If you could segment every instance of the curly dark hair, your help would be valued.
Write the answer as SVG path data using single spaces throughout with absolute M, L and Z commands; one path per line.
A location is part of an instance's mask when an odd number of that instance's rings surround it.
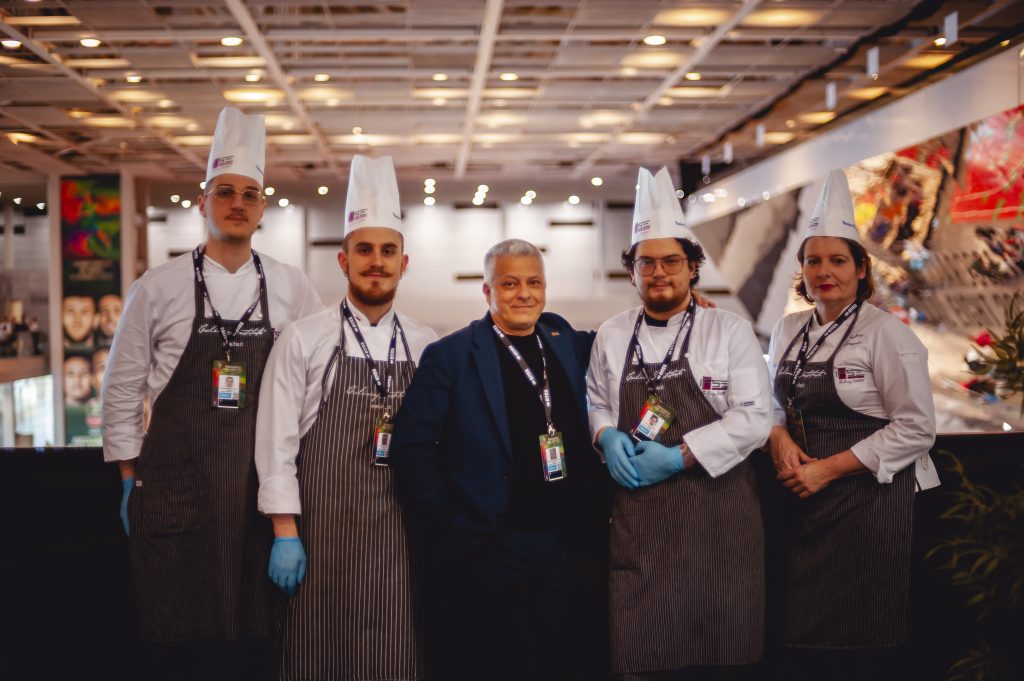
M 857 270 L 863 265 L 865 269 L 865 278 L 858 280 L 856 301 L 862 301 L 870 299 L 875 294 L 870 256 L 861 244 L 849 239 L 843 238 L 850 251 Z M 812 305 L 816 302 L 810 296 L 804 283 L 801 269 L 795 276 L 794 285 L 795 297 L 802 299 Z M 806 238 L 799 248 L 797 256 L 798 261 L 802 267 L 804 259 L 804 247 L 806 243 Z
M 704 264 L 706 257 L 702 248 L 698 243 L 684 238 L 676 238 L 675 240 L 680 244 L 689 262 L 694 263 L 696 268 L 692 277 L 689 283 L 690 287 L 694 287 L 698 284 L 700 277 L 700 268 Z M 637 243 L 621 251 L 621 262 L 627 272 L 632 273 L 635 260 L 635 256 L 637 248 Z

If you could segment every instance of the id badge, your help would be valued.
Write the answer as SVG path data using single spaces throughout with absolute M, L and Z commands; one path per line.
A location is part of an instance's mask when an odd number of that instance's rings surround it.
M 383 466 L 385 467 L 389 465 L 389 451 L 393 430 L 393 425 L 390 421 L 386 421 L 382 418 L 378 417 L 376 420 L 373 442 L 373 449 L 374 457 L 373 462 L 375 466 Z
M 566 459 L 561 432 L 554 432 L 553 434 L 539 436 L 540 449 L 545 482 L 552 482 L 565 479 L 567 475 Z
M 245 397 L 246 375 L 242 364 L 230 362 L 223 360 L 215 360 L 213 364 L 212 381 L 212 406 L 218 408 L 240 409 L 244 407 Z
M 675 412 L 655 395 L 650 395 L 642 408 L 638 424 L 632 434 L 633 438 L 638 441 L 653 441 L 657 442 L 668 429 L 675 417 Z
M 786 424 L 787 430 L 794 442 L 806 453 L 808 453 L 807 443 L 802 412 L 789 404 L 785 409 L 786 413 Z

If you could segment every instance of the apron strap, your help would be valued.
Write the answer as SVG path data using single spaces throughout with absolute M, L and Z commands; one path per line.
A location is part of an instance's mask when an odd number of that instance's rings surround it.
M 826 364 L 831 365 L 835 356 L 843 346 L 853 330 L 859 315 L 860 310 L 863 306 L 860 306 L 854 315 L 850 325 L 831 354 L 826 361 Z

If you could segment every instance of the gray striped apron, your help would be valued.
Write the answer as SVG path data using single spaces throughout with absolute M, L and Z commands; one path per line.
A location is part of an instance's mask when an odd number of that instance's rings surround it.
M 261 294 L 262 321 L 249 321 L 232 342 L 232 359 L 242 363 L 246 371 L 246 404 L 241 410 L 211 407 L 212 361 L 224 358 L 223 341 L 213 318 L 204 318 L 204 300 L 199 286 L 194 284 L 196 310 L 191 337 L 170 379 L 153 406 L 151 422 L 136 463 L 137 487 L 129 497 L 130 551 L 141 638 L 153 641 L 176 641 L 205 638 L 272 637 L 272 611 L 276 596 L 266 572 L 273 535 L 270 521 L 256 510 L 258 482 L 254 464 L 255 425 L 260 384 L 266 360 L 274 341 L 265 290 Z
M 634 490 L 617 489 L 612 511 L 610 571 L 610 612 L 612 671 L 619 674 L 667 671 L 696 665 L 736 665 L 756 662 L 763 653 L 764 605 L 764 536 L 760 501 L 751 463 L 746 460 L 714 479 L 699 467 L 682 472 L 658 484 Z M 678 414 L 660 441 L 667 446 L 682 444 L 685 433 L 720 419 L 697 386 L 685 354 L 671 363 L 656 394 Z M 626 433 L 634 430 L 647 394 L 645 378 L 629 351 L 620 382 L 618 428 Z M 653 375 L 660 365 L 648 362 L 648 373 Z
M 415 680 L 423 675 L 413 617 L 411 575 L 405 526 L 390 467 L 373 466 L 373 437 L 375 422 L 383 407 L 365 358 L 346 355 L 344 331 L 324 374 L 325 392 L 334 362 L 338 363 L 334 382 L 323 402 L 316 421 L 301 441 L 297 462 L 302 512 L 298 530 L 309 558 L 306 579 L 287 604 L 283 626 L 281 681 Z M 416 367 L 409 359 L 395 363 L 396 374 L 389 402 L 395 415 Z M 376 360 L 377 371 L 385 377 L 386 361 Z M 404 335 L 400 333 L 407 358 L 412 357 Z
M 806 500 L 791 495 L 786 504 L 787 545 L 784 642 L 789 647 L 824 649 L 878 648 L 899 645 L 906 641 L 914 487 L 913 466 L 898 473 L 890 484 L 879 484 L 871 473 L 838 479 Z M 794 395 L 793 406 L 802 412 L 810 457 L 821 459 L 840 453 L 888 425 L 889 421 L 856 412 L 841 401 L 834 384 L 834 358 L 856 325 L 856 317 L 827 361 L 807 363 Z M 782 360 L 773 385 L 778 403 L 785 404 L 795 361 Z M 800 337 L 798 333 L 781 357 L 786 358 Z

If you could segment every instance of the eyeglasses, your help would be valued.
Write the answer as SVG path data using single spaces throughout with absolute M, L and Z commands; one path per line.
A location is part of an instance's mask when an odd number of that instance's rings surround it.
M 655 271 L 657 263 L 661 263 L 663 271 L 667 275 L 673 275 L 680 272 L 688 258 L 676 255 L 660 258 L 654 258 L 644 257 L 636 258 L 633 265 L 634 271 L 641 276 L 647 276 L 652 275 Z
M 239 191 L 234 187 L 230 185 L 219 185 L 206 194 L 209 196 L 212 195 L 215 199 L 226 202 L 233 202 L 236 195 L 241 194 L 243 203 L 255 205 L 263 199 L 264 195 L 260 191 L 253 189 L 247 189 Z

